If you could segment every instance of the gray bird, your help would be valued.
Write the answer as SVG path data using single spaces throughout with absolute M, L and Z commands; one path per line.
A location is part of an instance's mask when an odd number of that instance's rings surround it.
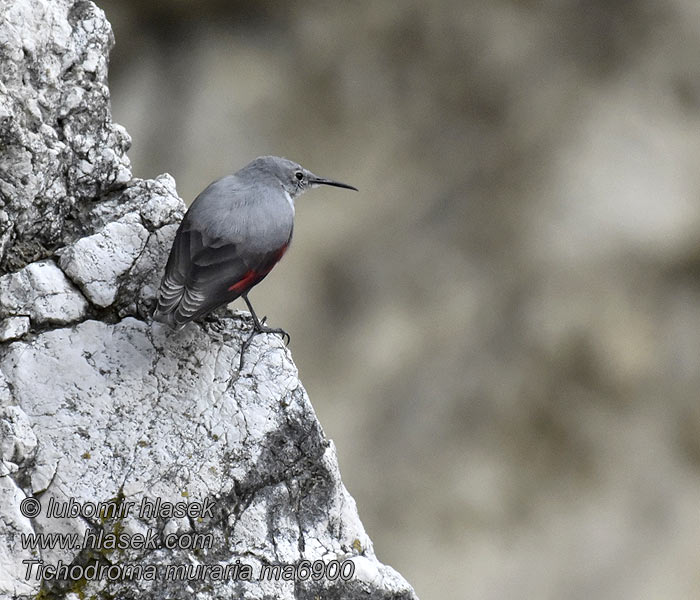
M 277 333 L 289 339 L 284 329 L 266 327 L 258 318 L 248 297 L 248 292 L 266 276 L 285 253 L 292 239 L 295 199 L 305 191 L 322 184 L 355 190 L 354 186 L 319 177 L 292 161 L 274 156 L 258 157 L 235 174 L 213 181 L 191 204 L 176 234 L 159 290 L 154 319 L 166 323 L 176 329 L 242 296 L 253 318 L 253 331 L 242 346 L 240 362 L 242 368 L 244 352 L 257 333 Z

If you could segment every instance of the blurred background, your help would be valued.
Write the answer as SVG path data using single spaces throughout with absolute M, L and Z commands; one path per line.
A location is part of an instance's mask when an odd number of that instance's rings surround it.
M 210 182 L 263 154 L 285 155 L 321 175 L 355 184 L 361 193 L 326 188 L 299 199 L 294 244 L 282 263 L 251 295 L 257 310 L 291 333 L 293 355 L 326 433 L 337 445 L 342 473 L 380 559 L 403 573 L 422 599 L 685 599 L 700 596 L 700 6 L 696 0 L 461 0 L 382 2 L 175 0 L 97 0 L 113 24 L 116 39 L 110 74 L 114 118 L 134 137 L 130 155 L 136 176 L 148 178 L 169 171 L 187 203 Z

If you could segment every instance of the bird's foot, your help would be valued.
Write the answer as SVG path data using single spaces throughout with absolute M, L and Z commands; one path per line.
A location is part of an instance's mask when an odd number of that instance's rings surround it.
M 224 309 L 219 308 L 197 319 L 197 322 L 201 324 L 208 332 L 220 336 L 225 332 L 228 327 L 226 321 L 230 318 L 230 314 Z
M 264 325 L 265 321 L 264 317 L 257 327 L 254 327 L 254 334 L 262 333 L 280 334 L 284 342 L 288 345 L 291 340 L 290 335 L 284 329 L 280 328 L 274 328 Z
M 202 322 L 203 327 L 210 333 L 221 338 L 223 337 L 223 334 L 226 329 L 226 325 L 220 321 L 211 319 L 213 320 L 206 320 Z

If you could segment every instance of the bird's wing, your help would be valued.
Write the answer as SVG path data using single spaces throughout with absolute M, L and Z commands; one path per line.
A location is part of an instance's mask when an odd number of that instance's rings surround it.
M 203 247 L 191 260 L 190 268 L 185 284 L 183 296 L 176 310 L 175 318 L 178 323 L 184 323 L 208 312 L 218 306 L 232 301 L 251 286 L 257 274 L 256 270 L 262 257 L 250 255 L 246 256 L 241 253 L 239 244 L 229 243 L 221 245 Z
M 174 327 L 179 327 L 221 305 L 232 301 L 265 277 L 284 252 L 285 248 L 270 252 L 242 252 L 241 244 L 217 240 L 205 240 L 201 232 L 190 229 L 183 229 L 178 231 L 161 285 L 156 316 L 171 323 Z

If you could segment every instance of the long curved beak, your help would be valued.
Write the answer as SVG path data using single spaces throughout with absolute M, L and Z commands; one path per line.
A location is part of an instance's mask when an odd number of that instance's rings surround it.
M 358 189 L 351 185 L 328 179 L 315 176 L 309 177 L 309 182 L 313 185 L 326 185 L 359 191 Z

